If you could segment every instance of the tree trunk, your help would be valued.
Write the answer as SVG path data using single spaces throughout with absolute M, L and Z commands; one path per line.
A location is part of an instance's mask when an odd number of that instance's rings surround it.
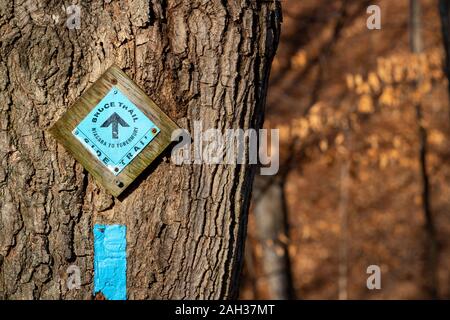
M 445 73 L 447 77 L 448 81 L 448 90 L 450 96 L 450 0 L 439 0 L 439 8 L 441 20 L 442 32 L 443 43 L 445 50 Z
M 415 106 L 416 118 L 418 130 L 419 144 L 419 155 L 420 171 L 422 192 L 421 196 L 423 212 L 425 221 L 425 225 L 426 239 L 424 248 L 425 256 L 425 287 L 430 298 L 435 299 L 438 297 L 438 281 L 437 277 L 438 259 L 438 246 L 436 234 L 436 229 L 432 212 L 430 188 L 430 182 L 428 170 L 427 159 L 428 148 L 427 141 L 427 130 L 424 124 L 423 109 L 421 101 L 416 101 Z M 410 0 L 410 46 L 411 52 L 420 55 L 423 51 L 422 28 L 422 12 L 420 0 Z M 418 79 L 414 84 L 414 91 L 421 87 L 422 75 L 418 74 Z
M 202 121 L 203 128 L 261 128 L 268 75 L 279 37 L 280 7 L 277 1 L 229 0 L 144 0 L 83 2 L 81 10 L 81 29 L 66 28 L 66 14 L 60 1 L 42 1 L 40 6 L 16 1 L 0 0 L 0 162 L 0 299 L 91 299 L 93 289 L 93 225 L 97 223 L 114 224 L 118 223 L 127 225 L 127 299 L 211 299 L 235 297 L 241 264 L 253 170 L 250 165 L 191 165 L 175 166 L 165 157 L 153 165 L 118 199 L 110 196 L 93 181 L 92 177 L 49 135 L 48 130 L 67 109 L 112 63 L 116 63 L 142 87 L 172 119 L 192 134 L 195 121 Z M 81 289 L 69 290 L 66 284 L 67 269 L 71 264 L 81 268 Z
M 292 276 L 287 242 L 288 236 L 288 230 L 287 211 L 284 190 L 284 181 L 280 179 L 274 179 L 274 181 L 269 181 L 269 177 L 257 175 L 254 184 L 254 195 L 255 201 L 254 205 L 255 227 L 256 227 L 255 234 L 263 249 L 263 255 L 261 258 L 261 262 L 264 274 L 264 279 L 267 284 L 269 299 L 280 300 L 295 299 L 294 289 L 292 285 Z
M 288 176 L 296 163 L 298 148 L 298 140 L 294 138 L 290 143 L 286 153 L 287 158 L 282 165 L 279 172 L 275 176 L 256 175 L 253 185 L 253 211 L 255 222 L 255 228 L 254 233 L 259 244 L 263 249 L 263 253 L 260 261 L 264 274 L 264 281 L 267 286 L 269 299 L 279 300 L 296 299 L 295 289 L 293 285 L 291 262 L 289 255 L 289 221 L 287 204 L 285 192 L 285 188 Z M 280 154 L 279 148 L 270 148 L 271 155 L 278 153 L 277 157 L 279 158 Z

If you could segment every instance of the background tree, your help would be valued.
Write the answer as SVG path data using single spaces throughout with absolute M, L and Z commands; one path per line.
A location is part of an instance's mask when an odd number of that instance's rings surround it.
M 95 184 L 91 177 L 46 131 L 88 87 L 113 63 L 118 64 L 182 127 L 192 132 L 194 120 L 202 121 L 204 128 L 259 128 L 262 123 L 268 75 L 279 37 L 280 7 L 278 1 L 162 0 L 103 1 L 82 2 L 81 29 L 69 30 L 65 24 L 66 15 L 60 1 L 42 1 L 39 5 L 1 0 L 0 5 L 0 203 L 0 298 L 7 299 L 88 299 L 92 296 L 93 260 L 92 226 L 96 223 L 121 223 L 127 225 L 127 291 L 129 299 L 164 298 L 230 298 L 236 295 L 253 173 L 249 166 L 197 165 L 175 166 L 165 157 L 153 165 L 118 199 L 111 197 Z M 70 264 L 81 267 L 82 283 L 80 290 L 67 290 L 66 271 Z
M 429 293 L 430 298 L 437 298 L 437 270 L 438 248 L 434 220 L 431 203 L 429 175 L 428 171 L 427 158 L 428 154 L 427 131 L 424 125 L 423 112 L 423 107 L 421 102 L 422 96 L 420 95 L 415 100 L 415 107 L 419 140 L 419 152 L 420 174 L 422 182 L 422 188 L 421 199 L 425 223 L 426 238 L 425 247 L 426 258 L 425 261 L 426 288 Z M 422 10 L 420 0 L 410 0 L 410 44 L 411 52 L 415 55 L 419 55 L 423 53 L 422 27 Z M 420 70 L 417 75 L 417 79 L 413 83 L 416 91 L 422 87 L 423 77 Z
M 445 51 L 445 72 L 448 79 L 450 79 L 450 0 L 439 0 L 439 10 L 441 19 L 443 44 Z M 449 83 L 449 93 L 450 91 L 450 81 Z
M 294 137 L 298 137 L 299 143 L 293 164 L 283 185 L 289 228 L 287 247 L 295 295 L 304 299 L 337 299 L 339 295 L 353 299 L 422 299 L 431 297 L 433 284 L 429 267 L 430 247 L 425 226 L 423 166 L 419 125 L 426 129 L 426 173 L 428 177 L 428 204 L 433 219 L 439 259 L 434 272 L 437 279 L 437 297 L 449 297 L 450 232 L 450 190 L 448 98 L 447 81 L 443 78 L 443 63 L 445 59 L 437 0 L 421 0 L 423 53 L 417 54 L 411 52 L 410 0 L 390 1 L 303 0 L 283 2 L 283 31 L 279 48 L 273 65 L 266 118 L 270 128 L 280 128 L 280 148 L 282 156 L 287 156 L 288 146 Z M 262 266 L 265 252 L 259 246 L 256 215 L 250 214 L 249 241 L 253 254 L 252 264 L 245 268 L 248 274 L 241 292 L 243 298 L 271 297 Z M 366 268 L 373 264 L 380 266 L 382 274 L 382 290 L 368 290 Z M 369 30 L 366 23 L 369 16 L 366 12 L 368 5 L 380 5 L 382 30 Z M 415 105 L 419 102 L 422 110 L 422 121 L 418 121 Z M 280 172 L 286 170 L 281 164 Z
M 254 231 L 257 242 L 262 253 L 261 263 L 263 271 L 263 276 L 264 280 L 267 284 L 269 298 L 278 300 L 287 299 L 295 299 L 296 297 L 293 285 L 291 266 L 288 250 L 289 238 L 289 222 L 285 196 L 285 188 L 286 178 L 293 166 L 298 147 L 298 139 L 293 139 L 289 148 L 285 153 L 288 159 L 283 159 L 280 170 L 275 176 L 270 176 L 256 175 L 253 187 L 253 208 L 252 212 L 255 220 L 255 227 Z M 271 153 L 278 153 L 280 157 L 280 150 L 271 150 Z M 252 256 L 249 249 L 247 257 Z

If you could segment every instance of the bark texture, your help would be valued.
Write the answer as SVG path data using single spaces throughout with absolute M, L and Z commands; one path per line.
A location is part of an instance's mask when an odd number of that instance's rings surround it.
M 195 119 L 202 121 L 204 128 L 257 128 L 261 126 L 269 70 L 278 40 L 281 17 L 279 3 L 272 1 L 240 0 L 169 0 L 81 1 L 81 29 L 69 30 L 65 24 L 67 16 L 62 1 L 49 0 L 36 2 L 0 0 L 0 299 L 91 299 L 93 276 L 93 243 L 92 228 L 94 223 L 121 223 L 127 225 L 127 293 L 129 299 L 231 298 L 235 296 L 240 267 L 253 174 L 251 166 L 211 165 L 173 165 L 166 156 L 153 165 L 117 200 L 98 187 L 87 173 L 46 131 L 67 109 L 113 62 L 129 75 L 182 127 L 192 132 Z M 78 290 L 69 290 L 67 286 L 67 267 L 74 264 L 81 269 L 82 287 Z

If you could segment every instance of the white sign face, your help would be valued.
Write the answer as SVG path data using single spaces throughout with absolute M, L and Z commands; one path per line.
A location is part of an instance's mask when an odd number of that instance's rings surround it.
M 160 130 L 148 117 L 121 92 L 114 86 L 101 101 L 96 106 L 77 126 L 72 132 L 81 143 L 116 176 L 153 140 Z

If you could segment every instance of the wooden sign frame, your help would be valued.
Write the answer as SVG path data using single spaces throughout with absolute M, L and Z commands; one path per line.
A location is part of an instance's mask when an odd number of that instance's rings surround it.
M 180 127 L 168 117 L 142 90 L 117 66 L 113 65 L 84 93 L 54 125 L 50 130 L 55 139 L 65 147 L 103 187 L 117 198 L 160 154 L 170 145 L 172 132 Z M 113 87 L 117 88 L 149 118 L 161 130 L 155 138 L 116 176 L 78 140 L 72 133 L 77 126 Z

